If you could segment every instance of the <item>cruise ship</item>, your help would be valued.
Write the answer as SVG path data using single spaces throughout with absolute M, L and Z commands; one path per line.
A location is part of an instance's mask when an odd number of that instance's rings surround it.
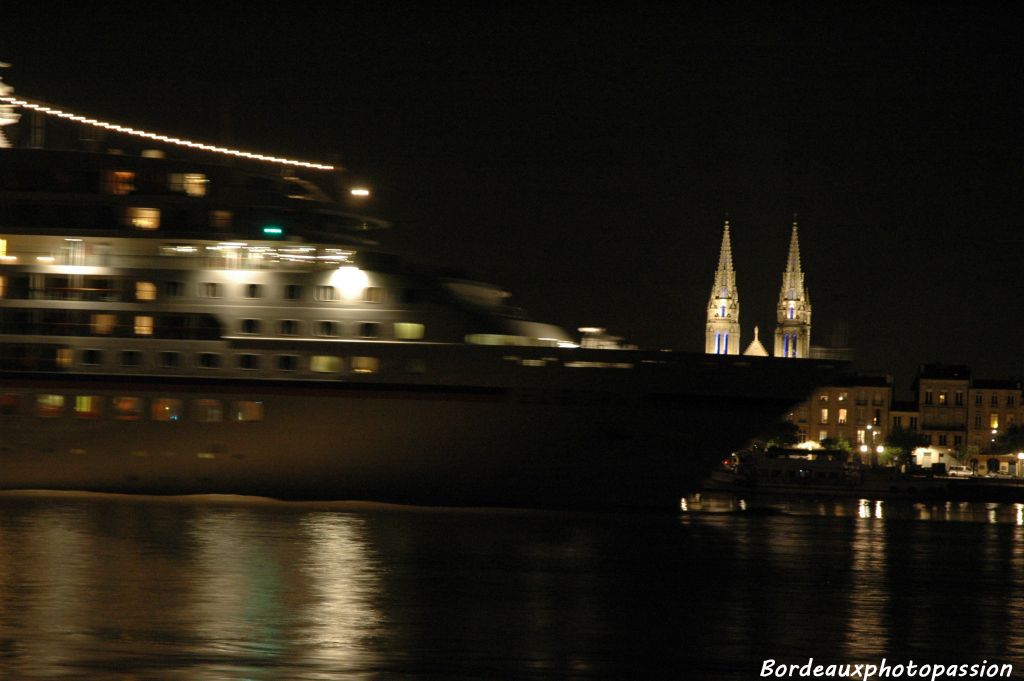
M 671 508 L 727 455 L 834 373 L 835 363 L 599 347 L 528 317 L 499 286 L 445 274 L 443 269 L 378 248 L 375 235 L 385 222 L 352 213 L 308 176 L 265 161 L 216 162 L 221 157 L 148 152 L 136 154 L 15 146 L 0 149 L 0 490 L 41 489 L 156 494 L 246 494 L 288 499 L 373 500 L 414 504 L 552 507 Z

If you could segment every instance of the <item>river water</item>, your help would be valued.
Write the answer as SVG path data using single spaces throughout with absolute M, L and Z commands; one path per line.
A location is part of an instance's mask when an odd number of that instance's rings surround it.
M 501 510 L 453 510 L 342 504 L 292 504 L 237 498 L 172 499 L 38 493 L 0 495 L 0 679 L 130 679 L 756 679 L 769 658 L 779 664 L 832 663 L 1011 664 L 1024 670 L 1024 505 L 904 504 L 858 501 L 689 499 L 680 513 L 627 515 Z

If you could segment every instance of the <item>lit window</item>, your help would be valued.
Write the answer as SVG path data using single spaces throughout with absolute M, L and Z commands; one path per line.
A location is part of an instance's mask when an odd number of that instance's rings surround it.
M 65 400 L 64 395 L 50 394 L 41 394 L 37 396 L 37 415 L 41 417 L 46 417 L 50 418 L 59 416 L 63 413 Z
M 820 424 L 828 424 L 828 408 L 822 408 L 820 414 Z
M 182 192 L 190 196 L 202 197 L 206 195 L 207 181 L 205 174 L 197 173 L 173 173 L 169 175 L 169 187 L 171 191 Z
M 9 415 L 17 413 L 18 404 L 20 400 L 20 396 L 15 393 L 4 393 L 0 395 L 0 414 Z
M 338 336 L 338 324 L 332 321 L 319 321 L 315 323 L 316 335 L 324 337 L 334 337 Z
M 375 303 L 382 303 L 384 300 L 384 289 L 381 287 L 369 286 L 364 289 L 364 302 Z
M 206 399 L 194 400 L 193 407 L 194 419 L 198 422 L 202 422 L 206 423 L 223 421 L 224 415 L 223 403 L 219 400 Z
M 160 210 L 155 208 L 129 207 L 127 210 L 126 216 L 127 224 L 135 229 L 144 230 L 157 230 L 160 226 Z
M 143 409 L 143 402 L 141 398 L 120 396 L 113 399 L 114 417 L 119 420 L 138 420 L 142 417 Z
M 130 171 L 108 171 L 105 176 L 105 188 L 107 193 L 114 195 L 128 195 L 135 191 L 134 187 L 135 173 Z
M 947 395 L 948 395 L 947 391 L 940 391 L 938 395 L 938 405 L 947 405 Z
M 336 289 L 332 286 L 322 285 L 316 287 L 316 300 L 328 302 L 336 300 Z
M 6 279 L 4 276 L 0 276 L 0 298 L 5 297 L 6 291 Z
M 379 369 L 379 359 L 375 357 L 352 357 L 351 362 L 351 368 L 354 373 L 376 373 Z
M 820 442 L 826 440 L 828 437 L 828 431 L 824 430 L 820 430 L 819 432 L 819 436 L 818 441 Z
M 137 281 L 135 287 L 135 296 L 137 301 L 149 301 L 156 300 L 157 296 L 157 287 L 153 282 L 143 281 Z
M 232 404 L 232 420 L 242 422 L 259 421 L 263 421 L 263 403 L 258 401 L 237 401 Z
M 77 418 L 86 419 L 94 419 L 99 418 L 102 414 L 102 405 L 103 399 L 98 396 L 76 396 L 74 404 L 74 413 Z
M 990 413 L 990 417 L 989 426 L 992 429 L 999 429 L 999 417 L 998 413 L 992 412 L 994 413 Z
M 134 319 L 134 333 L 139 336 L 149 336 L 153 334 L 154 320 L 152 316 L 144 315 L 137 315 Z
M 838 396 L 837 400 L 841 402 L 846 401 L 848 398 L 848 392 L 840 392 Z
M 230 227 L 232 223 L 233 217 L 232 211 L 224 210 L 211 210 L 209 216 L 209 223 L 211 227 L 221 229 Z
M 826 394 L 820 394 L 819 397 L 819 401 L 823 403 L 827 403 L 829 400 L 829 396 Z M 846 393 L 842 393 L 840 399 L 844 399 Z
M 182 420 L 183 414 L 183 400 L 175 398 L 155 398 L 151 404 L 151 416 L 153 421 L 174 422 Z
M 314 355 L 310 360 L 310 370 L 317 373 L 339 373 L 342 369 L 342 362 L 341 358 L 334 356 Z
M 394 324 L 394 328 L 395 338 L 403 340 L 418 340 L 424 338 L 425 328 L 424 324 L 418 323 L 399 322 Z
M 93 334 L 100 335 L 109 335 L 114 332 L 117 324 L 117 318 L 115 314 L 103 313 L 96 313 L 91 315 L 90 322 L 90 329 Z
M 70 348 L 58 348 L 56 355 L 56 363 L 58 367 L 67 368 L 71 366 L 73 362 L 73 350 Z
M 847 423 L 847 409 L 841 408 L 838 411 L 838 424 L 842 425 Z

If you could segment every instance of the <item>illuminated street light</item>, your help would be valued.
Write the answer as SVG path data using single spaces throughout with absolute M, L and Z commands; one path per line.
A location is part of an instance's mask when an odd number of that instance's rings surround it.
M 365 198 L 370 196 L 371 192 L 368 188 L 362 187 L 356 187 L 349 190 L 352 197 Z

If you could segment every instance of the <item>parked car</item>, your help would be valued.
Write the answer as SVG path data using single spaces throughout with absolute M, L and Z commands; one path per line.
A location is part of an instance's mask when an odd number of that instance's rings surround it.
M 950 477 L 972 477 L 976 474 L 973 469 L 967 466 L 953 466 L 948 469 L 947 475 Z

